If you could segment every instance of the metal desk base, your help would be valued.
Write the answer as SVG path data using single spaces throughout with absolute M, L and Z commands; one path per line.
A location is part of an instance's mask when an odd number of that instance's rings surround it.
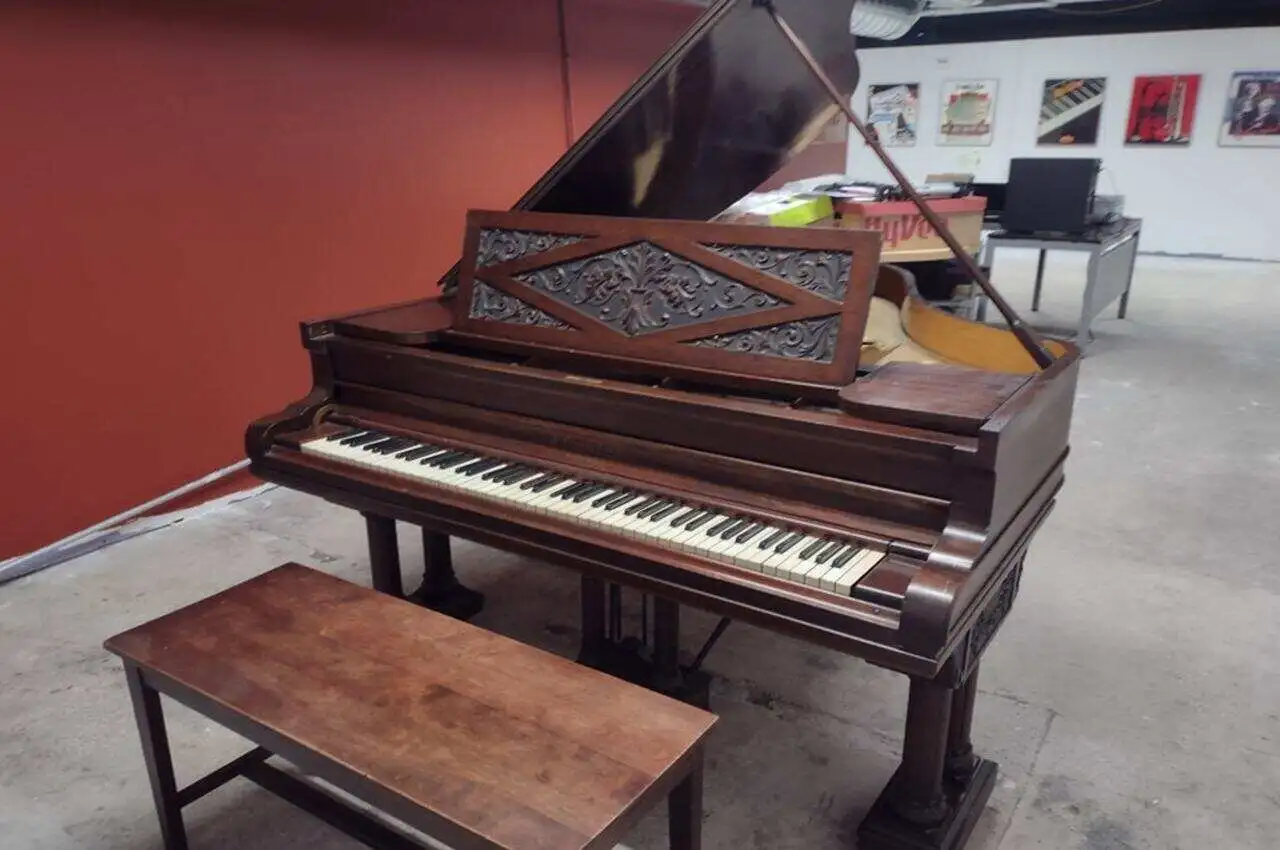
M 1119 299 L 1117 318 L 1125 319 L 1140 240 L 1141 219 L 1126 219 L 1123 227 L 1116 228 L 1099 241 L 1079 239 L 1048 239 L 1031 236 L 1018 236 L 995 232 L 987 235 L 981 253 L 981 265 L 991 269 L 996 248 L 1001 247 L 1037 249 L 1039 253 L 1031 310 L 1039 311 L 1047 252 L 1053 250 L 1086 251 L 1090 254 L 1079 322 L 1075 336 L 1075 343 L 1083 352 L 1092 336 L 1090 329 L 1091 323 L 1109 304 Z M 978 313 L 979 321 L 986 319 L 986 299 L 982 300 Z

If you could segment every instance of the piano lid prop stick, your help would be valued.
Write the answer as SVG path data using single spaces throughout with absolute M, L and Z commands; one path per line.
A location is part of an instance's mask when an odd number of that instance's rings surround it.
M 992 285 L 966 250 L 962 247 L 945 222 L 924 200 L 882 147 L 877 136 L 866 127 L 825 73 L 802 40 L 778 13 L 771 0 L 755 0 L 755 4 L 765 8 L 784 36 L 833 101 L 859 133 L 932 228 L 944 241 L 966 271 L 998 309 L 1014 334 L 1039 367 L 1046 368 L 1055 361 L 1043 346 L 1038 337 L 1023 321 Z

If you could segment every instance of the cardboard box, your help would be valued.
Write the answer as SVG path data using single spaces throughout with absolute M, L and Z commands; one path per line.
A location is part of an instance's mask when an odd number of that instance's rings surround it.
M 949 259 L 952 255 L 945 242 L 933 229 L 914 205 L 908 201 L 862 203 L 835 201 L 834 208 L 838 219 L 835 225 L 849 228 L 878 230 L 883 236 L 881 259 L 887 262 L 919 261 Z M 980 250 L 982 226 L 986 203 L 986 197 L 970 196 L 962 198 L 933 199 L 926 202 L 933 211 L 942 217 L 964 249 L 974 255 Z

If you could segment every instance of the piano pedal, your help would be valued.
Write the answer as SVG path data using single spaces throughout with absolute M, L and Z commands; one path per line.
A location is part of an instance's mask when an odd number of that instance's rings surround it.
M 409 601 L 429 609 L 463 621 L 469 620 L 475 616 L 483 609 L 485 602 L 484 595 L 459 583 L 455 582 L 443 588 L 428 588 L 424 585 L 407 597 Z
M 653 662 L 650 649 L 633 636 L 619 641 L 608 641 L 589 649 L 584 646 L 576 659 L 580 664 L 705 710 L 709 710 L 711 675 L 696 669 L 681 667 L 674 671 L 662 670 Z

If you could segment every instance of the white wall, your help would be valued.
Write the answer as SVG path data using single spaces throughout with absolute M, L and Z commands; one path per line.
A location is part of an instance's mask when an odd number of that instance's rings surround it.
M 1142 250 L 1147 251 L 1280 260 L 1280 148 L 1222 148 L 1217 141 L 1231 75 L 1235 71 L 1280 69 L 1280 28 L 1258 28 L 911 47 L 905 46 L 861 50 L 862 83 L 853 100 L 859 115 L 866 115 L 866 86 L 873 83 L 920 82 L 920 134 L 914 147 L 889 148 L 890 154 L 914 182 L 933 172 L 976 172 L 981 179 L 1004 180 L 1011 156 L 1098 156 L 1103 162 L 1099 193 L 1126 195 L 1126 214 L 1143 218 Z M 1123 146 L 1123 137 L 1135 75 L 1200 73 L 1202 77 L 1192 140 L 1189 147 Z M 1108 77 L 1098 145 L 1087 147 L 1037 147 L 1035 127 L 1045 78 Z M 945 80 L 973 77 L 999 79 L 993 143 L 986 147 L 937 146 L 941 87 Z M 848 154 L 848 173 L 864 179 L 886 179 L 888 175 L 855 133 Z

